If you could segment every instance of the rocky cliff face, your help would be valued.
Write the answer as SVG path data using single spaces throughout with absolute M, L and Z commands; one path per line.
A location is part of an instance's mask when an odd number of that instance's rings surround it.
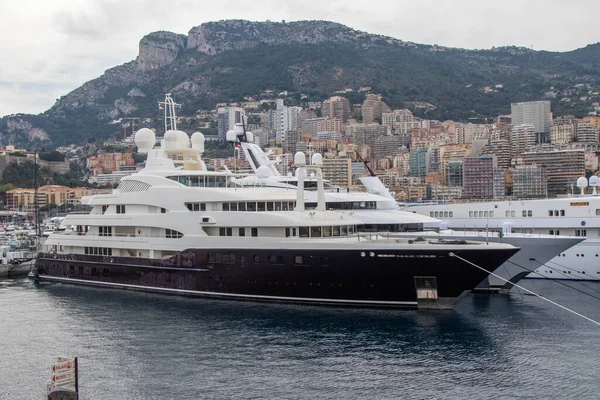
M 152 33 L 141 39 L 139 46 L 139 54 L 137 60 L 137 67 L 142 70 L 153 70 L 169 64 L 174 61 L 185 47 L 186 43 L 186 36 L 164 31 Z

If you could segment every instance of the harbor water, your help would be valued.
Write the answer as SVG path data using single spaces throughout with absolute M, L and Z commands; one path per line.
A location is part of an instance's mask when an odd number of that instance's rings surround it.
M 50 376 L 50 367 L 58 356 L 79 356 L 81 399 L 481 399 L 600 398 L 600 327 L 535 297 L 514 291 L 508 296 L 478 294 L 467 297 L 454 311 L 368 310 L 196 299 L 58 284 L 35 285 L 26 278 L 0 279 L 0 399 L 43 399 Z M 592 297 L 550 281 L 526 280 L 526 287 L 596 320 L 600 320 L 600 283 L 567 283 L 596 297 Z

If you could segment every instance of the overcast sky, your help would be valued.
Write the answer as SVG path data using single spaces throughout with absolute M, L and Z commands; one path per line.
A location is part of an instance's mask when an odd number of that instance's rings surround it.
M 537 50 L 568 51 L 600 41 L 600 0 L 511 0 L 497 1 L 475 0 L 329 0 L 222 0 L 216 1 L 194 0 L 0 0 L 0 116 L 15 113 L 40 113 L 51 107 L 58 97 L 101 75 L 106 69 L 136 59 L 139 40 L 146 34 L 160 29 L 185 34 L 193 27 L 205 22 L 226 19 L 288 21 L 312 19 L 330 20 L 367 32 L 386 35 L 412 42 L 474 49 L 508 45 L 528 46 Z

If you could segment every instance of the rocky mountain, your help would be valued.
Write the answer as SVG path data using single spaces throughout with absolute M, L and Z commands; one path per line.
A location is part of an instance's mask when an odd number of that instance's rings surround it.
M 548 52 L 516 47 L 504 47 L 485 50 L 469 50 L 417 44 L 379 35 L 362 32 L 336 23 L 323 21 L 275 22 L 251 22 L 240 19 L 206 23 L 191 29 L 187 36 L 163 31 L 149 34 L 140 40 L 138 58 L 110 70 L 60 98 L 52 108 L 40 115 L 17 115 L 0 119 L 0 145 L 9 143 L 30 147 L 53 146 L 121 135 L 121 125 L 109 122 L 122 117 L 150 117 L 160 126 L 157 104 L 167 91 L 184 104 L 183 114 L 200 109 L 212 109 L 217 102 L 241 101 L 246 96 L 258 96 L 266 90 L 291 92 L 288 102 L 299 103 L 301 92 L 311 100 L 321 100 L 341 90 L 354 103 L 361 102 L 366 92 L 359 92 L 359 87 L 370 87 L 371 93 L 380 93 L 391 107 L 409 107 L 418 115 L 429 118 L 468 121 L 478 117 L 490 117 L 510 112 L 510 102 L 547 98 L 552 100 L 555 114 L 569 113 L 581 116 L 590 111 L 592 103 L 600 101 L 600 42 L 568 53 Z

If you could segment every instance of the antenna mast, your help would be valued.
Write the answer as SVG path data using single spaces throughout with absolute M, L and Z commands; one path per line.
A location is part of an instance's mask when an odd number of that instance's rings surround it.
M 159 102 L 159 108 L 164 110 L 164 123 L 165 133 L 169 128 L 169 121 L 170 123 L 170 130 L 177 130 L 177 125 L 175 109 L 181 107 L 181 104 L 175 103 L 171 96 L 171 93 L 166 93 L 164 102 Z

